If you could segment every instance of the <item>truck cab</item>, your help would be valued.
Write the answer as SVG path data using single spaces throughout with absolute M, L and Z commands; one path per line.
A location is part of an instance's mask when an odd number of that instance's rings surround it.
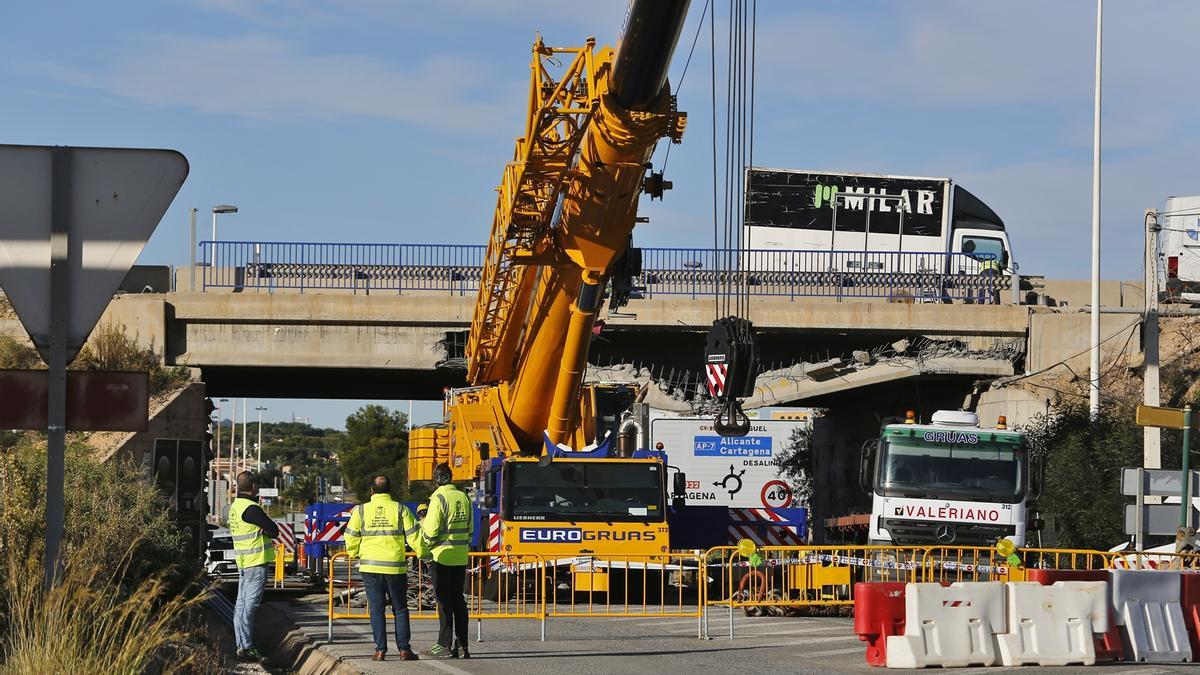
M 537 554 L 549 560 L 581 554 L 600 556 L 652 556 L 670 551 L 665 458 L 659 453 L 638 451 L 631 457 L 570 457 L 557 453 L 539 458 L 520 457 L 490 460 L 485 465 L 475 494 L 484 512 L 498 515 L 495 532 L 488 531 L 492 549 L 510 555 Z
M 1002 419 L 995 429 L 982 429 L 975 413 L 959 411 L 937 411 L 929 424 L 918 424 L 911 410 L 903 422 L 883 425 L 876 448 L 863 453 L 860 469 L 860 485 L 873 497 L 868 539 L 871 544 L 910 546 L 991 546 L 1001 539 L 1009 539 L 1019 547 L 1026 544 L 1028 504 L 1039 496 L 1041 481 L 1040 462 L 1031 461 L 1024 432 L 1007 429 Z

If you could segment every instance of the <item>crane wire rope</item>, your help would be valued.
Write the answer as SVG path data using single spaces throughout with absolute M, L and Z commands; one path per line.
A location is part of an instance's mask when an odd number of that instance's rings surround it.
M 712 90 L 714 210 L 713 282 L 715 319 L 725 315 L 747 315 L 749 311 L 749 262 L 745 248 L 746 171 L 753 163 L 753 125 L 755 92 L 757 0 L 730 0 L 725 82 L 724 147 L 724 164 L 718 165 L 717 127 L 718 123 L 715 34 L 715 6 L 710 27 L 710 40 L 712 72 Z M 722 189 L 718 199 L 717 185 L 720 181 Z

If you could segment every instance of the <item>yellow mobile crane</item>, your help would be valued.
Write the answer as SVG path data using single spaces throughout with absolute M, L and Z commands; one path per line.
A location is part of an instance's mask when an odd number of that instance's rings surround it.
M 630 386 L 583 385 L 593 326 L 614 272 L 629 247 L 641 193 L 659 197 L 671 184 L 647 169 L 655 144 L 664 137 L 678 144 L 686 122 L 665 80 L 689 0 L 635 0 L 630 6 L 618 48 L 596 48 L 592 37 L 581 47 L 557 48 L 534 42 L 526 124 L 502 177 L 466 354 L 468 387 L 447 394 L 445 425 L 414 429 L 410 441 L 409 480 L 429 480 L 435 463 L 449 463 L 456 481 L 476 482 L 476 502 L 490 527 L 486 548 L 512 554 L 657 554 L 668 551 L 666 464 L 663 453 L 634 449 L 636 434 L 621 423 L 637 392 Z M 683 493 L 683 475 L 676 474 L 673 496 Z

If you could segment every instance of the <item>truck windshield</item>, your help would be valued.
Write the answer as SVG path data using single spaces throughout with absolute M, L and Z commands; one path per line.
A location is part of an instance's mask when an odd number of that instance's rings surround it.
M 1020 437 L 988 437 L 984 434 L 971 434 L 978 439 L 976 443 L 964 444 L 925 441 L 921 436 L 894 436 L 885 434 L 880 453 L 876 488 L 880 493 L 888 496 L 936 499 L 958 499 L 1010 503 L 1022 501 L 1025 491 L 1026 454 Z
M 655 463 L 588 462 L 557 460 L 545 468 L 534 462 L 512 462 L 505 467 L 506 517 L 513 520 L 557 520 L 580 521 L 663 521 L 663 494 L 660 465 Z

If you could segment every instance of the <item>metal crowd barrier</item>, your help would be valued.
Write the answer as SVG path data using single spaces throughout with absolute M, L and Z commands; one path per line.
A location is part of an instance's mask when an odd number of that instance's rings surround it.
M 729 287 L 742 288 L 752 296 L 878 298 L 904 302 L 1000 302 L 1002 295 L 1007 303 L 1015 278 L 980 274 L 983 262 L 994 257 L 990 254 L 829 250 L 719 250 L 695 248 L 641 248 L 642 271 L 634 280 L 644 298 L 665 295 L 707 296 Z M 342 290 L 354 293 L 422 291 L 437 291 L 463 295 L 478 291 L 485 250 L 483 245 L 201 241 L 202 289 L 219 288 L 273 292 L 277 290 Z
M 599 617 L 696 618 L 697 637 L 705 637 L 703 622 L 705 610 L 704 557 L 701 553 L 678 552 L 653 555 L 580 556 L 576 558 L 547 561 L 546 576 L 552 586 L 547 612 L 553 618 Z
M 474 552 L 469 554 L 467 581 L 464 593 L 467 600 L 469 617 L 477 621 L 477 631 L 482 632 L 481 622 L 485 619 L 535 619 L 541 623 L 541 639 L 545 640 L 546 596 L 541 581 L 545 564 L 541 557 L 532 555 L 504 556 Z M 365 600 L 360 607 L 353 598 L 363 585 L 355 562 L 343 550 L 329 559 L 327 639 L 333 642 L 333 621 L 338 620 L 361 620 L 371 618 Z M 438 615 L 431 574 L 432 566 L 410 554 L 408 558 L 408 576 L 407 603 L 410 620 L 435 620 Z M 389 610 L 387 616 L 393 620 L 394 614 Z

